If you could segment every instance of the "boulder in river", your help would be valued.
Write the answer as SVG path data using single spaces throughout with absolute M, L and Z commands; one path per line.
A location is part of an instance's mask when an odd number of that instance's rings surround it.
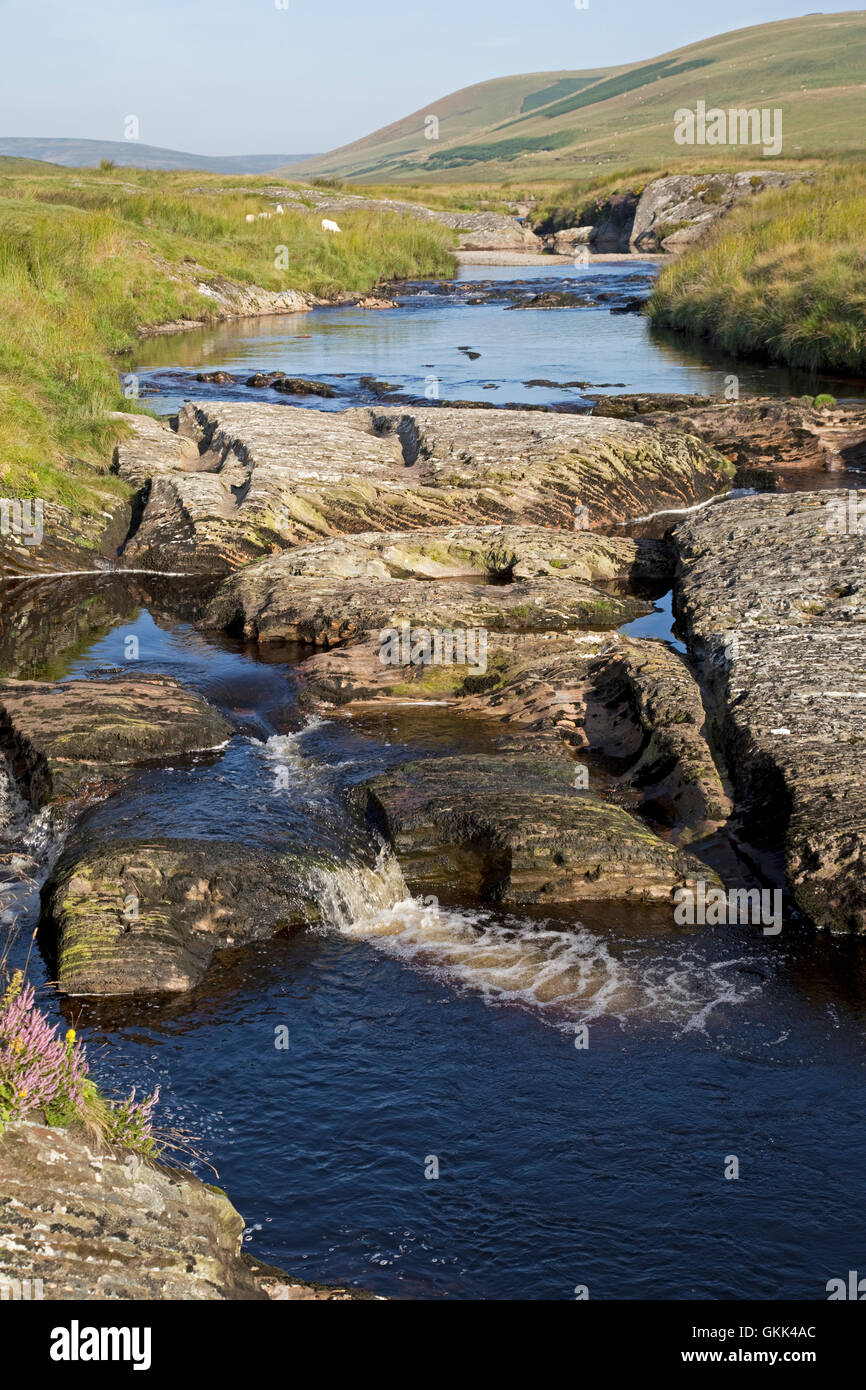
M 232 726 L 209 703 L 168 676 L 145 675 L 102 681 L 79 680 L 59 683 L 14 680 L 0 682 L 0 748 L 33 807 L 55 798 L 100 792 L 128 775 L 133 765 L 155 759 L 215 749 L 225 744 L 233 734 Z
M 457 757 L 430 758 L 395 768 L 352 790 L 349 797 L 371 826 L 392 845 L 411 891 L 434 894 L 450 901 L 500 902 L 505 905 L 570 903 L 596 899 L 640 901 L 669 900 L 675 889 L 695 878 L 707 877 L 707 871 L 683 851 L 660 839 L 626 811 L 574 786 L 575 766 L 567 757 L 552 755 L 465 755 Z
M 532 295 L 509 306 L 513 310 L 527 310 L 531 309 L 546 310 L 592 307 L 597 303 L 595 298 L 569 291 L 548 290 Z
M 155 838 L 102 844 L 72 843 L 61 858 L 45 891 L 58 986 L 67 995 L 100 995 L 174 993 L 187 990 L 199 983 L 217 950 L 261 940 L 310 923 L 316 916 L 316 894 L 307 884 L 308 868 L 292 856 L 228 841 Z

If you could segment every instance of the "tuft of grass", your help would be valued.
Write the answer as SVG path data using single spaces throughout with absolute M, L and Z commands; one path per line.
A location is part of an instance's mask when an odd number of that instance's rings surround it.
M 653 323 L 709 340 L 717 348 L 738 355 L 754 355 L 803 369 L 866 376 L 866 170 L 840 166 L 786 189 L 768 191 L 732 210 L 707 240 L 664 269 L 647 309 Z

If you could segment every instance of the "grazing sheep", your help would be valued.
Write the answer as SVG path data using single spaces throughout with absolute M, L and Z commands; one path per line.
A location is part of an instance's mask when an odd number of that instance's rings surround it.
M 335 233 L 341 232 L 341 230 L 335 221 L 327 219 L 322 219 L 322 230 Z
M 246 214 L 245 219 L 246 223 L 253 223 L 256 219 L 255 214 Z
M 284 214 L 284 208 L 280 205 L 276 205 L 276 212 L 279 216 Z

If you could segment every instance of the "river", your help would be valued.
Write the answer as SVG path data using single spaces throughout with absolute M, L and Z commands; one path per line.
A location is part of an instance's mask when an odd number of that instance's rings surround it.
M 412 900 L 393 861 L 373 865 L 341 801 L 343 788 L 399 761 L 491 747 L 490 727 L 430 705 L 347 719 L 303 716 L 295 697 L 297 651 L 204 636 L 138 581 L 106 578 L 10 586 L 3 600 L 6 617 L 28 605 L 46 616 L 26 650 L 2 644 L 3 673 L 66 680 L 128 670 L 126 638 L 139 638 L 137 671 L 172 674 L 225 710 L 238 731 L 226 751 L 151 770 L 87 814 L 93 836 L 190 835 L 335 851 L 345 867 L 321 878 L 322 927 L 220 958 L 198 990 L 169 1000 L 60 1000 L 34 961 L 46 1010 L 81 1030 L 95 1075 L 109 1088 L 162 1087 L 161 1120 L 194 1134 L 247 1223 L 248 1250 L 309 1280 L 346 1283 L 394 1297 L 571 1299 L 579 1285 L 596 1298 L 822 1298 L 826 1282 L 863 1262 L 860 1192 L 866 1156 L 866 971 L 858 943 L 789 931 L 774 939 L 747 928 L 676 928 L 661 910 L 601 906 L 514 915 Z M 641 317 L 596 309 L 508 313 L 501 303 L 469 306 L 451 293 L 414 294 L 396 311 L 339 310 L 228 325 L 146 344 L 131 368 L 162 410 L 176 409 L 183 370 L 280 370 L 346 385 L 369 373 L 418 393 L 432 372 L 445 399 L 560 400 L 563 392 L 521 385 L 533 377 L 624 383 L 628 390 L 719 390 L 725 369 L 655 336 Z M 37 896 L 9 866 L 0 873 L 6 919 L 20 915 L 19 957 L 36 918 Z M 43 823 L 3 804 L 8 845 L 26 833 L 36 861 L 50 854 Z M 677 641 L 664 606 L 631 631 Z M 788 374 L 740 366 L 740 384 L 780 383 Z M 514 279 L 515 271 L 472 267 L 462 281 Z M 612 289 L 636 269 L 597 267 Z M 724 1178 L 730 1155 L 739 1158 L 739 1180 Z M 289 1049 L 274 1046 L 282 1026 L 289 1029 Z

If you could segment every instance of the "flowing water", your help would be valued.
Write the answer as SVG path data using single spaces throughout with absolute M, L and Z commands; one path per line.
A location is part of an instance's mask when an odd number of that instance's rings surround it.
M 128 365 L 128 390 L 140 390 L 150 407 L 164 413 L 175 412 L 185 399 L 250 399 L 286 404 L 287 397 L 272 390 L 249 391 L 241 384 L 253 372 L 279 372 L 323 382 L 340 393 L 332 398 L 303 397 L 304 406 L 333 411 L 375 399 L 360 383 L 364 376 L 388 383 L 410 396 L 501 405 L 507 403 L 589 405 L 589 393 L 660 392 L 722 394 L 730 374 L 737 374 L 741 395 L 790 395 L 827 390 L 839 396 L 861 396 L 862 384 L 810 378 L 777 366 L 739 362 L 688 343 L 679 335 L 656 330 L 639 314 L 611 314 L 609 302 L 647 296 L 656 267 L 639 262 L 554 267 L 464 267 L 453 286 L 415 286 L 399 293 L 398 311 L 376 311 L 342 307 L 238 321 L 144 342 Z M 564 287 L 596 302 L 585 307 L 531 311 L 510 309 L 511 295 Z M 195 382 L 194 374 L 219 370 L 238 376 L 238 386 Z
M 108 577 L 5 589 L 0 672 L 36 678 L 94 678 L 129 668 L 127 638 L 138 637 L 137 670 L 172 674 L 222 708 L 237 730 L 226 750 L 149 769 L 87 815 L 84 829 L 100 840 L 140 835 L 194 836 L 306 851 L 322 922 L 292 937 L 221 954 L 197 991 L 167 999 L 60 1000 L 38 956 L 32 965 L 46 1010 L 81 1029 L 96 1075 L 108 1088 L 162 1087 L 161 1119 L 195 1134 L 248 1223 L 248 1249 L 303 1278 L 352 1284 L 391 1296 L 570 1298 L 580 1283 L 595 1297 L 821 1298 L 827 1279 L 862 1266 L 864 1234 L 859 1199 L 866 1156 L 866 970 L 857 942 L 818 939 L 793 929 L 768 939 L 757 929 L 675 927 L 663 909 L 588 904 L 555 912 L 478 910 L 412 897 L 397 863 L 348 815 L 344 790 L 405 760 L 490 750 L 501 729 L 432 704 L 331 720 L 308 716 L 298 706 L 295 668 L 300 652 L 202 636 L 156 586 Z M 314 346 L 301 355 L 290 336 L 298 323 L 237 325 L 147 348 L 183 365 L 234 366 L 370 370 L 415 384 L 446 341 L 485 343 L 487 306 L 448 306 L 435 302 L 382 315 L 327 310 L 300 320 Z M 581 375 L 576 359 L 593 360 L 595 375 L 639 389 L 691 389 L 712 370 L 681 353 L 662 382 L 638 364 L 657 351 L 642 320 L 603 313 L 611 343 L 585 339 L 574 317 L 583 314 L 592 339 L 595 310 L 511 315 L 514 334 L 538 335 L 522 377 Z M 0 769 L 0 912 L 20 922 L 15 959 L 25 956 L 38 913 L 38 884 L 63 832 L 43 813 L 32 819 Z M 628 631 L 675 643 L 668 596 Z M 517 351 L 511 341 L 500 346 L 503 388 L 513 400 Z M 462 360 L 449 387 L 466 397 L 474 380 Z M 723 1178 L 728 1155 L 740 1158 L 740 1181 Z M 436 316 L 460 315 L 461 332 L 444 332 Z M 289 1049 L 274 1046 L 281 1027 L 289 1028 Z

